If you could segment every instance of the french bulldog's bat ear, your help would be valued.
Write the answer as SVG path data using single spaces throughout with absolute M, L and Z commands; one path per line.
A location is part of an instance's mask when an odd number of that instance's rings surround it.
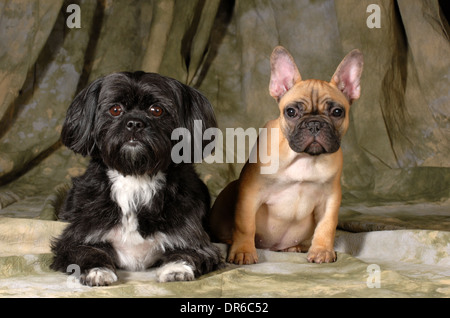
M 340 64 L 332 77 L 331 83 L 334 83 L 338 88 L 347 98 L 351 104 L 355 100 L 359 98 L 361 89 L 360 86 L 360 80 L 362 72 L 363 66 L 363 54 L 358 50 L 356 49 L 349 52 Z
M 103 78 L 99 78 L 93 82 L 79 93 L 68 108 L 65 121 L 61 133 L 61 139 L 64 145 L 75 152 L 85 156 L 92 155 L 96 147 L 93 133 L 96 114 L 98 97 L 103 80 Z
M 270 59 L 271 65 L 271 76 L 270 80 L 269 91 L 271 96 L 278 100 L 291 88 L 293 87 L 295 83 L 301 80 L 301 76 L 296 65 L 294 60 L 290 53 L 282 46 L 277 46 L 273 51 Z

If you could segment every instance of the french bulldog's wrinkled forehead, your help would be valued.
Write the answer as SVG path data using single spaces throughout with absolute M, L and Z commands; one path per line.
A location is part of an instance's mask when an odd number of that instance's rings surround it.
M 293 102 L 302 103 L 306 111 L 322 110 L 325 105 L 330 102 L 337 103 L 349 110 L 350 105 L 344 94 L 332 83 L 320 80 L 310 79 L 311 80 L 300 81 L 295 84 L 281 99 L 279 103 L 280 109 L 282 109 Z

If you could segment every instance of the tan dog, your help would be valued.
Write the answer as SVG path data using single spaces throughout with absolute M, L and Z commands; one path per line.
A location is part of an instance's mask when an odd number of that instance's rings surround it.
M 247 162 L 241 172 L 239 180 L 232 182 L 220 193 L 213 206 L 210 222 L 213 236 L 220 241 L 231 244 L 227 261 L 237 264 L 252 264 L 258 261 L 256 248 L 279 251 L 308 252 L 308 261 L 318 263 L 335 261 L 334 240 L 341 200 L 341 189 L 340 180 L 343 162 L 343 157 L 340 143 L 349 125 L 349 114 L 350 104 L 360 96 L 360 79 L 363 63 L 362 53 L 357 50 L 351 51 L 340 64 L 330 82 L 315 80 L 303 80 L 292 57 L 284 47 L 275 47 L 271 57 L 271 75 L 269 91 L 279 104 L 280 116 L 266 124 L 268 142 L 272 141 L 271 132 L 274 128 L 280 131 L 276 146 L 270 143 L 264 151 L 276 156 L 273 146 L 278 147 L 278 169 L 276 173 L 262 175 L 261 170 L 266 164 L 259 160 L 254 163 Z M 258 147 L 257 154 L 262 151 Z

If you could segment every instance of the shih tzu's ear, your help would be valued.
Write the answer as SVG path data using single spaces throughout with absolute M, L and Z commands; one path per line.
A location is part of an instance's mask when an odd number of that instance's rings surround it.
M 64 145 L 75 152 L 85 156 L 92 155 L 95 150 L 94 125 L 96 114 L 98 97 L 103 80 L 103 78 L 99 78 L 93 82 L 79 93 L 72 102 L 68 109 L 61 133 L 61 139 Z
M 193 155 L 196 153 L 201 153 L 203 158 L 203 151 L 206 145 L 211 145 L 212 140 L 204 140 L 203 137 L 205 131 L 209 128 L 216 128 L 217 124 L 213 108 L 209 101 L 205 96 L 195 89 L 181 83 L 181 100 L 179 112 L 179 121 L 182 126 L 188 129 L 190 133 L 192 145 Z M 203 139 L 201 143 L 196 143 L 194 139 L 197 135 L 198 136 Z M 193 161 L 197 162 L 198 157 Z

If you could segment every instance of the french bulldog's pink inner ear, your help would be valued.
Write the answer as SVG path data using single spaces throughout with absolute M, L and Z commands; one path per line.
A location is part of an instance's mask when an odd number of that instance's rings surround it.
M 338 89 L 342 91 L 349 101 L 350 103 L 360 97 L 361 88 L 360 87 L 360 81 L 363 65 L 363 60 L 362 53 L 357 50 L 354 50 L 347 55 L 341 63 L 332 78 Z
M 335 81 L 338 88 L 347 98 L 350 102 L 359 98 L 360 96 L 360 87 L 359 83 L 356 83 L 350 80 L 351 79 L 339 78 L 335 77 Z
M 297 81 L 301 80 L 301 77 L 297 67 L 294 61 L 288 52 L 283 48 L 277 47 L 272 54 L 271 59 L 271 75 L 269 89 L 270 95 L 276 99 L 280 99 L 290 88 L 292 88 Z
M 271 79 L 269 88 L 270 94 L 270 95 L 276 99 L 280 98 L 293 86 L 289 80 L 290 79 L 284 78 L 286 79 Z

